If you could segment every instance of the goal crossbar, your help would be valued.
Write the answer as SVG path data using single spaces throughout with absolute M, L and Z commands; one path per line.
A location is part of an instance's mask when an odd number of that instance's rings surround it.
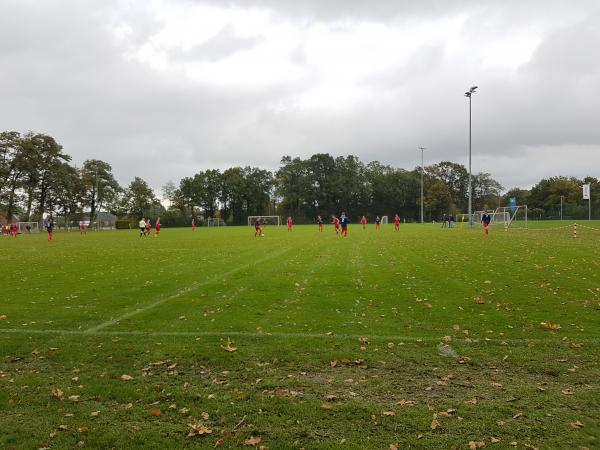
M 256 220 L 256 219 L 260 219 L 262 224 L 273 225 L 281 225 L 281 217 L 279 216 L 257 215 L 253 215 L 255 216 L 248 216 L 248 226 L 253 226 Z

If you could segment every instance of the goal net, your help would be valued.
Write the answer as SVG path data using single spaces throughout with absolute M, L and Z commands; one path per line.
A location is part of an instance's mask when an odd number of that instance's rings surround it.
M 17 225 L 18 233 L 26 233 L 39 232 L 39 223 L 37 222 L 17 222 Z
M 206 222 L 207 222 L 207 227 L 220 227 L 225 226 L 225 223 L 223 219 L 219 218 L 208 218 Z
M 388 220 L 388 216 L 386 215 L 381 217 L 381 222 L 379 222 L 383 225 L 387 225 L 389 223 Z
M 490 222 L 490 226 L 501 226 L 507 229 L 510 227 L 520 227 L 527 228 L 527 211 L 527 205 L 521 205 L 517 206 L 500 207 L 493 211 L 488 211 L 491 220 Z M 471 219 L 474 225 L 480 225 L 484 211 L 476 211 L 471 215 Z M 469 224 L 469 214 L 457 214 L 457 222 L 464 224 Z
M 280 216 L 248 216 L 248 226 L 254 226 L 254 224 L 257 218 L 260 218 L 261 222 L 261 224 L 266 225 L 281 225 L 281 220 Z

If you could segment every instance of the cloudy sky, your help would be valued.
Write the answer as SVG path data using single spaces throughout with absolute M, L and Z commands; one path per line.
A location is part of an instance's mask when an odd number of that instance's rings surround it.
M 122 184 L 139 175 L 155 188 L 205 169 L 250 165 L 276 170 L 283 155 L 307 157 L 319 151 L 337 155 L 353 154 L 366 162 L 374 160 L 410 169 L 420 164 L 419 146 L 425 146 L 426 164 L 443 160 L 468 162 L 468 101 L 462 94 L 472 85 L 480 86 L 473 98 L 473 172 L 489 172 L 506 187 L 531 185 L 542 177 L 555 175 L 600 176 L 600 2 L 596 0 L 561 1 L 545 0 L 451 1 L 349 0 L 101 0 L 0 0 L 0 130 L 44 132 L 57 138 L 78 165 L 90 157 L 109 161 Z

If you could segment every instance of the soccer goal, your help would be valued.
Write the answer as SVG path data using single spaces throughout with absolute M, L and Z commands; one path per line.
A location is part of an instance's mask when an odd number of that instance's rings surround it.
M 381 222 L 379 222 L 383 225 L 387 225 L 389 223 L 389 219 L 387 215 L 381 217 Z
M 500 207 L 493 211 L 488 211 L 491 220 L 490 222 L 490 226 L 502 226 L 506 231 L 510 227 L 522 227 L 527 228 L 528 212 L 527 205 L 521 205 L 517 206 Z M 484 211 L 475 211 L 471 216 L 472 222 L 476 225 L 481 224 L 481 219 L 483 215 Z M 462 224 L 469 224 L 469 214 L 457 214 L 457 221 Z
M 208 218 L 206 222 L 207 222 L 207 227 L 222 227 L 226 225 L 224 220 L 220 218 Z
M 39 223 L 37 222 L 17 222 L 18 233 L 26 233 L 39 232 Z
M 280 216 L 248 216 L 248 226 L 254 226 L 254 224 L 257 218 L 260 218 L 261 222 L 261 224 L 268 225 L 281 225 L 281 220 Z

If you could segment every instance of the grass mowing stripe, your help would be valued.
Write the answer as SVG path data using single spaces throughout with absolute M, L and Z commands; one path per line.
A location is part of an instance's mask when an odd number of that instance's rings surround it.
M 186 288 L 182 289 L 171 295 L 160 299 L 143 307 L 128 312 L 114 319 L 102 323 L 96 326 L 90 328 L 84 331 L 89 333 L 101 330 L 116 324 L 125 319 L 127 319 L 156 307 L 170 300 L 178 298 L 212 282 L 221 280 L 245 269 L 277 257 L 289 251 L 293 247 L 290 247 L 271 254 L 265 257 L 235 268 L 216 277 L 213 277 L 205 281 Z
M 266 338 L 305 338 L 329 340 L 339 339 L 344 340 L 357 340 L 366 337 L 372 340 L 402 341 L 413 342 L 441 342 L 441 338 L 425 336 L 392 335 L 354 334 L 335 334 L 288 332 L 265 332 L 261 333 L 237 331 L 171 331 L 167 332 L 153 331 L 132 330 L 112 331 L 68 330 L 46 330 L 34 329 L 30 330 L 20 329 L 2 329 L 0 334 L 62 335 L 85 336 L 137 336 L 160 337 L 240 337 L 261 339 Z M 538 338 L 511 338 L 505 339 L 489 338 L 483 341 L 469 343 L 456 341 L 456 343 L 474 346 L 481 344 L 499 344 L 508 343 L 516 344 L 539 343 L 555 343 L 556 339 Z M 600 343 L 600 338 L 580 338 L 577 342 L 590 343 Z

